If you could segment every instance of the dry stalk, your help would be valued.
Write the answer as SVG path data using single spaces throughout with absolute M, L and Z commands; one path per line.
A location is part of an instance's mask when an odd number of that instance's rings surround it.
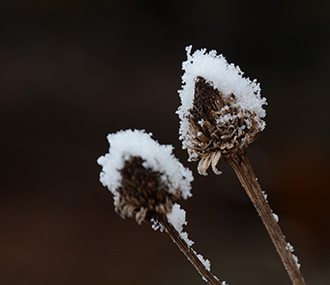
M 147 222 L 153 222 L 157 229 L 160 224 L 163 228 L 200 274 L 206 282 L 212 285 L 222 285 L 226 282 L 220 282 L 210 271 L 203 261 L 187 242 L 187 239 L 182 238 L 175 226 L 169 222 L 167 215 L 172 213 L 173 205 L 182 198 L 180 189 L 169 192 L 169 184 L 160 180 L 163 173 L 144 167 L 145 160 L 139 156 L 131 156 L 130 159 L 125 161 L 122 169 L 118 170 L 121 175 L 121 183 L 117 190 L 115 202 L 115 211 L 123 218 L 133 218 L 140 224 Z
M 167 221 L 166 216 L 165 218 L 159 221 L 165 230 L 170 236 L 173 241 L 179 248 L 184 254 L 195 268 L 200 274 L 203 278 L 205 280 L 211 285 L 219 285 L 223 284 L 208 270 L 206 269 L 204 265 L 198 257 L 195 251 L 190 247 L 187 244 L 180 236 L 179 234 L 173 226 Z
M 289 275 L 291 280 L 294 285 L 306 285 L 305 281 L 293 254 L 292 254 L 279 225 L 264 195 L 245 152 L 232 155 L 225 158 L 233 168 L 236 174 L 245 190 L 260 216 L 268 232 L 285 267 Z
M 235 171 L 241 183 L 255 207 L 261 218 L 271 238 L 294 285 L 304 285 L 305 281 L 300 271 L 296 258 L 292 253 L 292 248 L 285 240 L 284 236 L 280 228 L 256 178 L 245 152 L 248 145 L 256 139 L 262 125 L 262 121 L 252 112 L 241 108 L 236 99 L 235 95 L 231 94 L 224 96 L 220 91 L 216 89 L 202 77 L 196 77 L 195 84 L 194 104 L 192 109 L 188 110 L 190 112 L 189 121 L 189 135 L 186 139 L 186 143 L 191 160 L 199 160 L 198 170 L 200 174 L 207 175 L 207 171 L 211 165 L 214 174 L 220 174 L 216 167 L 221 157 L 228 161 Z

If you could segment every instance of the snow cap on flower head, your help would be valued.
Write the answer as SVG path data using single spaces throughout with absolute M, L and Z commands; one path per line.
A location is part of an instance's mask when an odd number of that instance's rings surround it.
M 191 196 L 191 183 L 193 179 L 191 171 L 184 167 L 172 153 L 173 147 L 169 145 L 161 145 L 152 139 L 151 135 L 142 130 L 125 130 L 113 134 L 109 134 L 107 138 L 110 145 L 109 153 L 100 157 L 97 161 L 102 167 L 102 171 L 100 175 L 100 180 L 103 185 L 108 187 L 114 196 L 115 211 L 124 218 L 129 217 L 134 217 L 139 224 L 146 220 L 155 220 L 171 212 L 173 204 L 181 198 L 186 199 Z
M 265 123 L 262 119 L 267 114 L 262 106 L 266 104 L 266 98 L 261 98 L 259 82 L 243 77 L 243 73 L 238 66 L 228 63 L 224 57 L 213 50 L 206 54 L 206 49 L 198 50 L 191 54 L 192 46 L 186 47 L 187 55 L 187 61 L 183 62 L 182 67 L 184 71 L 182 78 L 182 88 L 179 92 L 182 104 L 177 111 L 180 121 L 180 138 L 183 144 L 183 148 L 187 149 L 190 161 L 200 160 L 198 167 L 199 173 L 205 175 L 207 170 L 211 165 L 214 172 L 220 174 L 216 166 L 221 157 L 233 154 L 238 151 L 242 151 L 257 138 L 257 134 L 265 128 Z

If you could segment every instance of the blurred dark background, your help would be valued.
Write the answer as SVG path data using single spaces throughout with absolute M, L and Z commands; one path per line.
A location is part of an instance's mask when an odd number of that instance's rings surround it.
M 138 226 L 133 220 L 123 220 L 114 212 L 112 194 L 98 182 L 100 169 L 95 160 L 108 151 L 107 134 L 128 128 L 147 129 L 161 144 L 174 144 L 176 156 L 194 171 L 193 197 L 183 203 L 189 224 L 185 229 L 195 242 L 194 249 L 212 262 L 212 273 L 231 284 L 290 284 L 289 278 L 257 214 L 230 167 L 222 161 L 218 167 L 224 172 L 221 176 L 200 177 L 196 172 L 196 163 L 186 163 L 187 155 L 178 139 L 179 120 L 175 114 L 180 102 L 177 92 L 181 85 L 181 63 L 186 59 L 185 46 L 192 44 L 194 50 L 200 48 L 215 49 L 226 56 L 227 60 L 239 65 L 247 77 L 257 78 L 268 101 L 265 132 L 248 148 L 248 155 L 272 208 L 279 216 L 282 230 L 293 245 L 307 283 L 321 285 L 330 284 L 329 143 L 329 69 L 330 57 L 329 34 L 329 1 L 231 1 L 227 0 L 153 1 L 114 0 L 110 1 L 37 0 L 31 1 L 2 1 L 0 5 L 0 111 L 1 137 L 0 144 L 1 166 L 0 231 L 0 284 L 134 284 L 152 285 L 206 284 L 165 233 L 154 232 L 148 224 Z

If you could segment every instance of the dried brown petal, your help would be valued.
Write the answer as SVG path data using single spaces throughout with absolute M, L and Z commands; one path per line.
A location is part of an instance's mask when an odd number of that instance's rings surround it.
M 221 153 L 220 151 L 217 151 L 213 152 L 211 156 L 212 158 L 212 169 L 215 174 L 219 175 L 221 174 L 221 170 L 220 172 L 216 167 L 221 157 Z
M 211 155 L 209 154 L 205 155 L 204 155 L 200 161 L 198 165 L 198 170 L 201 175 L 207 175 L 207 173 L 206 172 L 209 167 L 211 163 Z

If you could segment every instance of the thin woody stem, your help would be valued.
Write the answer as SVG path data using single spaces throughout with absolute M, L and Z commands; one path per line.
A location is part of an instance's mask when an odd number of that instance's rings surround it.
M 296 285 L 306 285 L 305 281 L 300 271 L 297 263 L 279 226 L 267 201 L 258 182 L 245 152 L 236 153 L 226 158 L 235 171 L 241 183 L 260 216 L 264 224 L 289 275 L 293 284 Z
M 186 242 L 182 239 L 177 231 L 167 220 L 166 215 L 160 222 L 173 241 L 185 255 L 195 268 L 200 274 L 209 284 L 214 285 L 220 285 L 222 284 L 210 271 L 206 269 L 204 265 L 201 261 L 196 254 L 196 252 L 192 250 L 192 248 L 188 246 Z

